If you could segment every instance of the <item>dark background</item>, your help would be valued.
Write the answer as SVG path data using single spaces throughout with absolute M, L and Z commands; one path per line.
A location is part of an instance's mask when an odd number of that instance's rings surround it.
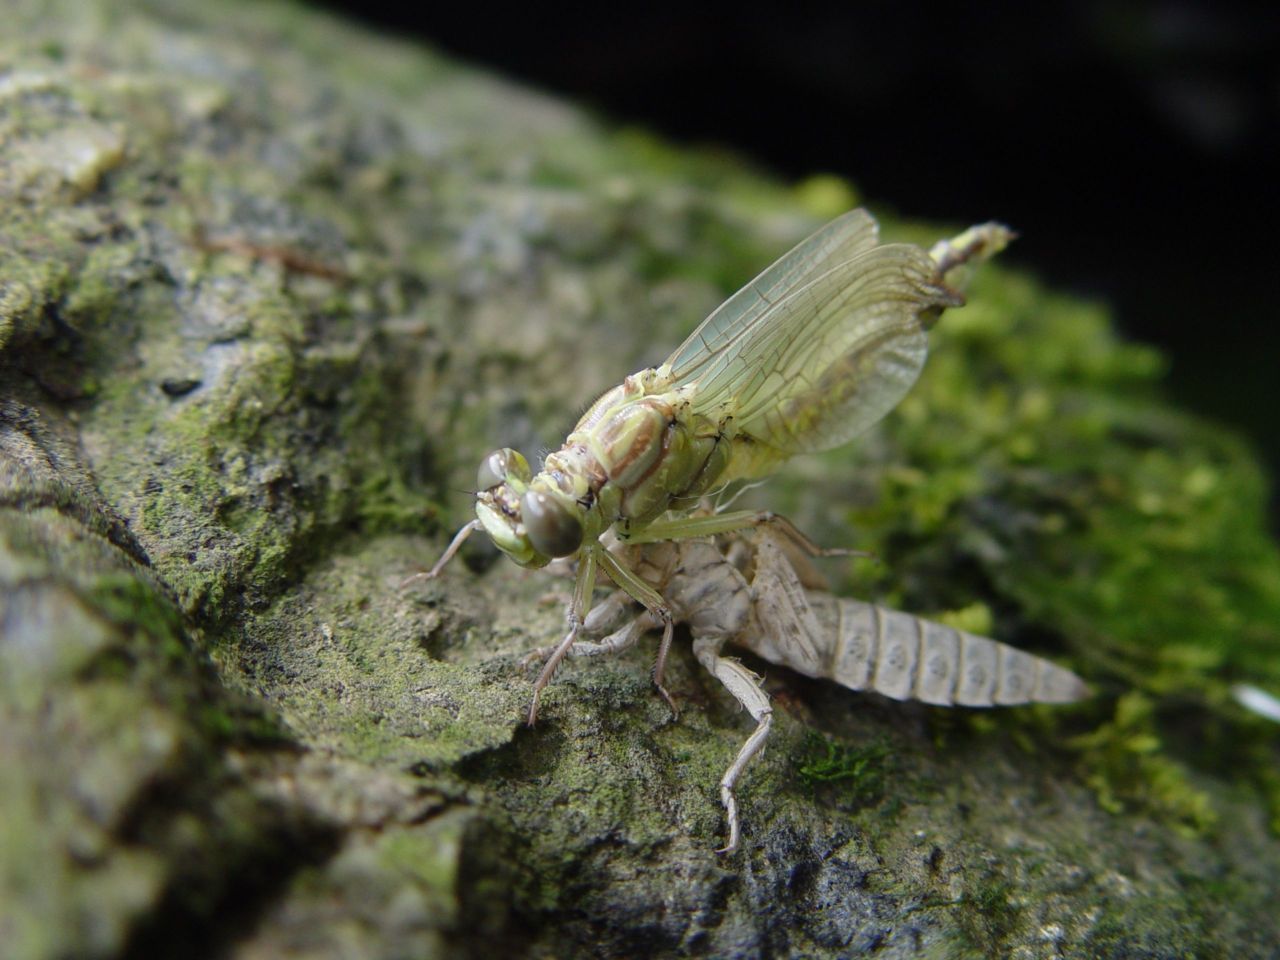
M 1272 527 L 1280 517 L 1274 479 L 1280 472 L 1280 328 L 1275 307 L 1280 275 L 1280 24 L 1276 4 L 1109 0 L 996 7 L 912 2 L 717 5 L 641 11 L 601 3 L 590 8 L 413 5 L 332 0 L 328 5 L 391 33 L 421 38 L 450 53 L 595 108 L 616 121 L 642 124 L 677 141 L 730 147 L 787 179 L 828 171 L 851 177 L 864 197 L 918 217 L 969 223 L 994 218 L 1013 224 L 1023 235 L 1008 256 L 1063 288 L 1112 303 L 1124 334 L 1162 347 L 1171 359 L 1169 391 L 1181 405 L 1242 428 L 1266 460 L 1273 478 Z

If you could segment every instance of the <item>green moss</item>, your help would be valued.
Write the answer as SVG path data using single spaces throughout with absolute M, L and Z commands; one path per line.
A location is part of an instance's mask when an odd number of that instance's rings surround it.
M 1218 820 L 1208 795 L 1192 786 L 1183 765 L 1161 752 L 1162 745 L 1155 721 L 1155 703 L 1140 691 L 1132 691 L 1117 699 L 1114 718 L 1088 734 L 1076 737 L 1072 745 L 1081 751 L 1087 781 L 1097 794 L 1102 807 L 1117 814 L 1134 804 L 1153 813 L 1186 835 L 1193 836 L 1212 829 Z
M 860 202 L 858 192 L 845 178 L 827 174 L 820 174 L 808 177 L 796 185 L 794 192 L 795 198 L 802 208 L 817 219 L 826 222 L 858 206 Z
M 1000 873 L 990 872 L 970 884 L 955 913 L 963 945 L 951 956 L 971 958 L 1000 956 L 1006 952 L 1008 940 L 1023 922 L 1023 911 L 1015 901 L 1017 891 L 1009 879 Z
M 184 625 L 178 612 L 171 603 L 158 592 L 155 586 L 142 581 L 135 575 L 122 572 L 116 575 L 103 575 L 95 578 L 86 597 L 100 615 L 121 626 L 126 626 L 132 631 L 140 631 L 155 645 L 152 649 L 175 662 L 189 658 L 190 651 L 182 642 Z
M 463 836 L 467 817 L 455 814 L 432 821 L 421 827 L 399 830 L 380 838 L 377 851 L 380 861 L 394 874 L 409 880 L 418 891 L 430 897 L 433 907 L 447 918 L 452 919 Z
M 62 295 L 70 279 L 70 271 L 65 263 L 58 259 L 30 256 L 27 251 L 17 251 L 9 244 L 0 247 L 0 276 L 4 277 L 0 289 L 0 351 L 30 342 L 38 337 L 51 338 L 56 334 L 49 321 L 48 311 Z M 32 226 L 16 220 L 11 229 Z
M 859 803 L 871 802 L 883 795 L 888 764 L 885 759 L 890 755 L 890 747 L 884 743 L 857 748 L 830 740 L 810 730 L 804 744 L 806 757 L 796 765 L 797 774 L 811 784 L 843 782 L 846 790 Z

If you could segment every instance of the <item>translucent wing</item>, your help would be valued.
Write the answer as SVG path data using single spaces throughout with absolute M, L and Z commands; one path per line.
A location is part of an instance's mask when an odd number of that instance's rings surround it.
M 912 245 L 851 245 L 853 255 L 838 262 L 827 256 L 816 262 L 800 256 L 807 241 L 746 288 L 763 306 L 743 310 L 733 327 L 718 323 L 709 335 L 700 335 L 720 314 L 713 314 L 671 360 L 676 385 L 696 385 L 692 400 L 699 412 L 733 417 L 737 432 L 770 448 L 780 457 L 839 446 L 884 416 L 905 394 L 917 378 L 927 354 L 926 328 L 940 308 L 960 302 L 957 296 L 938 282 L 937 265 L 924 251 Z M 785 264 L 786 291 L 771 302 L 756 286 Z
M 808 237 L 766 269 L 709 315 L 667 361 L 679 381 L 687 381 L 703 375 L 706 366 L 745 329 L 750 329 L 771 307 L 799 285 L 806 283 L 823 270 L 873 249 L 878 241 L 878 225 L 864 209 L 855 209 L 835 219 Z

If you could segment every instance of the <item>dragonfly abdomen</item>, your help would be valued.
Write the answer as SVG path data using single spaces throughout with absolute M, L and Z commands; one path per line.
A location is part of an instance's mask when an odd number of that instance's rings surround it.
M 897 700 L 915 700 L 936 705 L 982 707 L 1015 705 L 1035 702 L 1060 703 L 1076 701 L 1088 695 L 1088 687 L 1073 672 L 1008 645 L 898 611 L 850 599 L 810 592 L 808 597 L 826 656 L 821 670 L 806 670 L 811 675 L 825 677 L 853 690 L 871 690 Z

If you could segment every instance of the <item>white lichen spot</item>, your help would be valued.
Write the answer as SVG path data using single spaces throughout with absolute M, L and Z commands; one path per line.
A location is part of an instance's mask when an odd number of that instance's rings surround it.
M 1049 923 L 1041 927 L 1038 932 L 1038 936 L 1041 941 L 1057 944 L 1061 942 L 1065 936 L 1065 930 L 1059 923 Z
M 33 71 L 17 70 L 0 76 L 0 103 L 28 93 L 39 92 L 55 87 L 55 81 L 50 75 Z
M 103 174 L 122 163 L 125 153 L 125 141 L 121 134 L 105 125 L 94 123 L 82 123 L 16 144 L 13 149 L 9 174 L 12 184 L 20 190 L 42 194 L 67 193 L 72 200 L 81 198 L 96 188 Z

